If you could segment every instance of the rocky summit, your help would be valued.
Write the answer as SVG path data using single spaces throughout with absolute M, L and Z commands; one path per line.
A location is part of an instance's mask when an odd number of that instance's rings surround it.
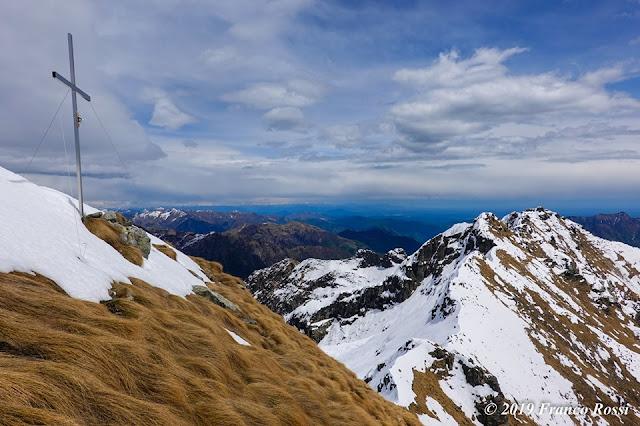
M 539 208 L 510 214 L 501 219 L 490 213 L 483 213 L 472 222 L 456 225 L 425 243 L 411 256 L 398 249 L 381 256 L 364 250 L 347 260 L 285 260 L 251 275 L 246 282 L 257 299 L 284 316 L 288 322 L 316 340 L 324 351 L 347 365 L 386 398 L 417 413 L 425 424 L 560 424 L 640 424 L 640 250 L 621 243 L 603 240 L 590 234 L 583 227 L 549 210 Z

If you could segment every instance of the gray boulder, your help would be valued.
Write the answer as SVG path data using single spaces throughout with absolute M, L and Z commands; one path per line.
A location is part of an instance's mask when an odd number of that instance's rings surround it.
M 241 309 L 236 305 L 223 296 L 211 290 L 207 287 L 202 285 L 197 285 L 192 287 L 192 290 L 195 294 L 205 298 L 215 303 L 220 306 L 238 313 L 242 313 Z
M 121 237 L 123 243 L 137 247 L 142 253 L 145 259 L 148 259 L 151 249 L 151 242 L 149 237 L 145 231 L 134 225 L 120 214 L 113 211 L 108 211 L 104 212 L 97 212 L 86 216 L 88 217 L 104 219 L 108 221 L 120 231 Z

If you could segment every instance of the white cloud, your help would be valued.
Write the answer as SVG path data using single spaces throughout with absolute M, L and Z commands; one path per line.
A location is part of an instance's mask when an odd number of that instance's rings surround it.
M 390 110 L 390 115 L 401 137 L 400 141 L 412 150 L 432 149 L 435 143 L 443 149 L 458 144 L 467 144 L 471 138 L 479 138 L 482 133 L 507 123 L 516 124 L 539 123 L 564 127 L 573 119 L 581 120 L 603 116 L 616 116 L 640 110 L 640 102 L 626 94 L 609 92 L 604 85 L 625 79 L 625 70 L 620 66 L 604 68 L 588 73 L 577 79 L 555 73 L 512 75 L 503 63 L 507 58 L 526 50 L 521 48 L 504 49 L 479 49 L 469 59 L 461 59 L 455 51 L 443 54 L 430 66 L 423 69 L 402 69 L 395 73 L 394 79 L 415 89 L 413 98 L 394 105 Z
M 394 75 L 394 81 L 415 85 L 422 89 L 438 87 L 461 87 L 482 82 L 489 82 L 505 75 L 508 69 L 501 63 L 512 56 L 527 51 L 525 48 L 515 47 L 507 50 L 501 50 L 494 48 L 483 48 L 477 49 L 471 58 L 464 60 L 459 60 L 459 55 L 457 51 L 453 50 L 449 52 L 440 54 L 438 59 L 429 67 L 422 69 L 400 69 Z
M 241 40 L 265 42 L 272 39 L 283 30 L 286 25 L 299 10 L 311 4 L 312 0 L 276 0 L 266 1 L 244 0 L 222 0 L 215 3 L 215 9 L 217 14 L 231 24 L 227 32 L 232 36 Z
M 562 39 L 551 52 L 482 48 L 469 56 L 452 51 L 441 54 L 430 66 L 412 69 L 400 67 L 415 60 L 415 39 L 406 36 L 420 27 L 445 28 L 425 24 L 443 19 L 432 10 L 433 19 L 412 10 L 412 21 L 397 19 L 382 7 L 346 7 L 305 0 L 189 0 L 188 5 L 172 0 L 120 0 L 108 2 L 69 0 L 64 3 L 9 1 L 0 14 L 0 49 L 9 53 L 0 57 L 0 66 L 10 78 L 0 81 L 0 96 L 7 106 L 0 117 L 0 165 L 23 171 L 66 89 L 49 76 L 54 69 L 68 77 L 66 31 L 74 32 L 78 84 L 93 96 L 93 102 L 115 145 L 135 177 L 136 187 L 124 182 L 122 166 L 87 104 L 79 103 L 84 121 L 80 133 L 89 199 L 125 199 L 156 200 L 160 203 L 201 200 L 254 201 L 264 197 L 291 201 L 338 196 L 351 197 L 501 194 L 545 194 L 550 187 L 569 197 L 576 188 L 628 186 L 633 196 L 638 187 L 638 100 L 627 94 L 613 92 L 608 85 L 629 77 L 627 65 L 592 68 L 602 58 L 592 53 L 566 59 L 592 71 L 575 77 L 553 70 L 564 63 L 560 56 Z M 64 155 L 60 123 L 56 120 L 31 168 L 66 187 Z M 630 46 L 603 41 L 608 58 L 625 60 Z M 481 42 L 461 27 L 462 35 L 441 41 L 447 46 Z M 72 140 L 69 98 L 60 113 L 68 144 Z M 357 28 L 317 25 L 340 17 L 340 23 L 358 22 Z M 172 141 L 156 136 L 163 133 L 151 125 L 179 131 Z M 533 57 L 546 72 L 521 71 Z M 264 130 L 304 130 L 298 137 Z M 425 52 L 440 48 L 436 41 L 423 47 Z M 382 46 L 394 55 L 378 55 Z M 630 39 L 638 35 L 629 31 L 620 34 Z M 157 88 L 141 93 L 141 86 Z M 207 141 L 207 133 L 220 139 Z M 189 127 L 197 118 L 202 125 Z M 107 178 L 118 185 L 104 184 Z
M 304 114 L 299 108 L 293 107 L 276 107 L 264 114 L 263 119 L 266 127 L 271 130 L 289 130 L 299 128 L 304 123 Z
M 316 103 L 322 95 L 323 89 L 319 86 L 311 82 L 303 80 L 293 80 L 284 84 L 263 82 L 249 85 L 247 88 L 234 92 L 223 95 L 220 98 L 226 102 L 244 104 L 259 109 L 269 109 L 286 106 L 291 107 L 305 107 Z
M 155 126 L 162 127 L 166 130 L 173 131 L 177 130 L 186 125 L 197 122 L 195 118 L 179 110 L 171 100 L 165 97 L 156 100 L 154 107 L 153 115 L 149 123 Z

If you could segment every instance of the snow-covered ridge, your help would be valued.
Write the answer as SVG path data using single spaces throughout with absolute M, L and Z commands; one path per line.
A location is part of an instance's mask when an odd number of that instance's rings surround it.
M 161 219 L 165 220 L 171 217 L 177 217 L 177 218 L 186 216 L 185 212 L 181 210 L 173 208 L 168 210 L 163 208 L 159 208 L 154 210 L 149 210 L 145 209 L 144 211 L 135 215 L 141 218 L 148 218 Z
M 377 265 L 373 272 L 369 263 L 361 264 L 357 258 L 341 261 L 308 260 L 297 265 L 284 262 L 256 273 L 247 281 L 257 298 L 281 313 L 291 323 L 315 338 L 326 352 L 341 361 L 391 401 L 404 405 L 416 404 L 432 412 L 444 409 L 451 418 L 462 415 L 476 425 L 506 420 L 506 416 L 486 417 L 483 410 L 489 403 L 531 402 L 538 405 L 544 402 L 557 406 L 593 407 L 597 403 L 616 407 L 629 405 L 629 414 L 598 419 L 599 424 L 640 424 L 640 249 L 594 237 L 580 226 L 547 209 L 539 208 L 510 214 L 501 219 L 490 213 L 483 213 L 471 224 L 459 224 L 426 242 L 418 251 L 390 265 Z M 574 424 L 571 416 L 535 411 L 528 416 L 539 425 Z M 418 396 L 414 391 L 415 380 L 428 380 L 438 383 L 437 395 Z M 396 279 L 395 292 L 404 296 L 384 299 L 385 281 Z M 596 422 L 588 413 L 574 416 L 581 425 Z M 476 377 L 496 377 L 495 389 L 490 389 Z M 426 414 L 420 418 L 429 423 L 437 421 Z M 444 371 L 442 359 L 449 360 Z
M 72 297 L 96 302 L 110 299 L 109 290 L 113 282 L 129 282 L 129 277 L 139 278 L 176 295 L 184 296 L 190 293 L 193 285 L 200 285 L 207 278 L 194 261 L 178 251 L 176 262 L 152 246 L 150 255 L 141 268 L 132 264 L 106 243 L 88 231 L 82 223 L 76 207 L 77 201 L 63 193 L 33 184 L 22 177 L 0 167 L 0 257 L 0 272 L 18 271 L 41 274 L 53 280 Z M 90 206 L 85 206 L 85 213 L 90 214 L 98 211 Z M 153 244 L 163 244 L 161 240 L 149 235 Z

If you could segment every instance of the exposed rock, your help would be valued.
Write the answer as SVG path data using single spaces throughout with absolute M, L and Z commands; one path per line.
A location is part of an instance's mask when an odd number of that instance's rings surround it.
M 434 357 L 440 360 L 444 360 L 444 365 L 447 370 L 452 370 L 455 358 L 455 354 L 444 349 L 440 347 L 436 347 L 434 351 L 429 353 Z
M 461 361 L 458 362 L 462 367 L 467 382 L 472 386 L 480 386 L 485 384 L 489 385 L 490 388 L 496 392 L 501 392 L 500 386 L 496 377 L 488 373 L 486 370 L 479 366 L 470 366 L 466 364 Z
M 485 426 L 497 426 L 505 424 L 508 422 L 508 416 L 503 414 L 506 401 L 505 397 L 501 393 L 497 395 L 490 395 L 478 401 L 476 401 L 475 406 L 478 413 L 477 420 Z M 495 411 L 486 407 L 491 404 L 496 406 Z
M 258 325 L 257 321 L 255 319 L 248 317 L 244 317 L 243 320 L 246 324 L 253 325 Z
M 328 328 L 332 325 L 333 321 L 331 320 L 325 320 L 317 323 L 313 323 L 309 328 L 309 335 L 314 341 L 319 341 L 326 335 Z
M 464 247 L 465 253 L 473 251 L 488 252 L 496 244 L 472 225 L 456 235 L 439 235 L 428 241 L 409 259 L 403 249 L 395 249 L 382 256 L 370 250 L 360 249 L 353 258 L 343 261 L 354 263 L 356 268 L 364 269 L 369 268 L 393 269 L 398 268 L 397 272 L 390 274 L 379 284 L 345 292 L 338 295 L 333 303 L 323 306 L 313 313 L 293 314 L 287 317 L 287 321 L 315 340 L 320 341 L 325 335 L 328 328 L 314 328 L 312 324 L 335 318 L 341 325 L 344 319 L 362 314 L 372 309 L 382 310 L 408 299 L 426 277 L 439 275 L 446 266 L 457 259 L 461 253 L 452 246 L 453 242 L 463 239 L 468 242 Z M 247 286 L 258 300 L 276 312 L 283 314 L 290 313 L 308 300 L 316 288 L 338 288 L 337 282 L 341 279 L 339 275 L 331 272 L 314 279 L 308 279 L 305 274 L 305 268 L 312 268 L 312 265 L 293 263 L 289 260 L 284 260 L 269 267 L 255 272 L 247 278 Z M 455 310 L 455 301 L 447 298 L 432 313 L 433 318 L 439 314 L 444 319 Z M 480 219 L 489 221 L 496 226 L 505 227 L 494 215 L 487 214 Z M 285 293 L 279 290 L 286 289 L 290 290 Z
M 390 267 L 394 263 L 399 264 L 403 262 L 407 259 L 407 255 L 406 251 L 402 248 L 397 248 L 387 252 L 384 256 L 383 261 L 383 267 Z
M 585 282 L 584 277 L 581 275 L 576 263 L 573 259 L 567 264 L 567 269 L 563 272 L 563 276 L 566 280 L 576 282 Z
M 197 285 L 192 287 L 193 292 L 198 295 L 206 298 L 222 307 L 226 308 L 238 313 L 242 313 L 241 309 L 236 305 L 218 293 L 215 292 L 205 286 L 201 286 Z
M 102 218 L 109 221 L 113 223 L 117 223 L 123 226 L 127 227 L 132 225 L 132 222 L 130 221 L 120 214 L 114 211 L 105 211 L 102 216 Z
M 503 408 L 525 401 L 548 401 L 559 406 L 575 405 L 592 406 L 597 402 L 615 406 L 623 401 L 637 401 L 638 378 L 632 373 L 639 360 L 636 348 L 637 330 L 629 324 L 640 324 L 640 256 L 636 249 L 595 238 L 575 224 L 549 211 L 540 208 L 506 216 L 501 220 L 490 214 L 482 214 L 471 224 L 459 224 L 428 241 L 412 255 L 385 263 L 384 257 L 364 250 L 351 259 L 336 261 L 306 260 L 298 265 L 278 265 L 278 275 L 266 268 L 249 278 L 250 288 L 257 298 L 283 315 L 286 321 L 320 341 L 319 345 L 349 367 L 387 398 L 409 407 L 413 404 L 407 396 L 415 388 L 465 389 L 449 397 L 455 405 L 462 407 L 471 422 L 495 426 L 508 422 Z M 523 424 L 590 424 L 589 416 L 553 418 L 531 411 L 530 420 L 518 415 Z M 613 393 L 600 392 L 588 376 L 592 374 Z M 611 424 L 638 424 L 636 413 Z
M 123 226 L 123 232 L 125 243 L 132 245 L 140 249 L 146 259 L 150 255 L 151 246 L 150 239 L 146 232 L 139 228 L 133 225 L 129 226 Z
M 380 266 L 382 261 L 382 257 L 378 254 L 370 250 L 365 249 L 361 249 L 356 253 L 355 258 L 361 259 L 359 267 L 362 268 L 372 267 L 376 266 Z
M 89 218 L 101 218 L 107 220 L 121 232 L 121 238 L 123 243 L 137 247 L 142 253 L 145 259 L 148 259 L 151 249 L 151 244 L 150 239 L 146 232 L 140 228 L 134 225 L 120 214 L 113 211 L 107 211 L 105 212 L 98 212 L 88 215 Z
M 393 379 L 390 374 L 387 373 L 382 380 L 378 385 L 376 390 L 380 393 L 381 392 L 385 389 L 389 391 L 390 391 L 394 390 L 397 386 L 393 380 Z

